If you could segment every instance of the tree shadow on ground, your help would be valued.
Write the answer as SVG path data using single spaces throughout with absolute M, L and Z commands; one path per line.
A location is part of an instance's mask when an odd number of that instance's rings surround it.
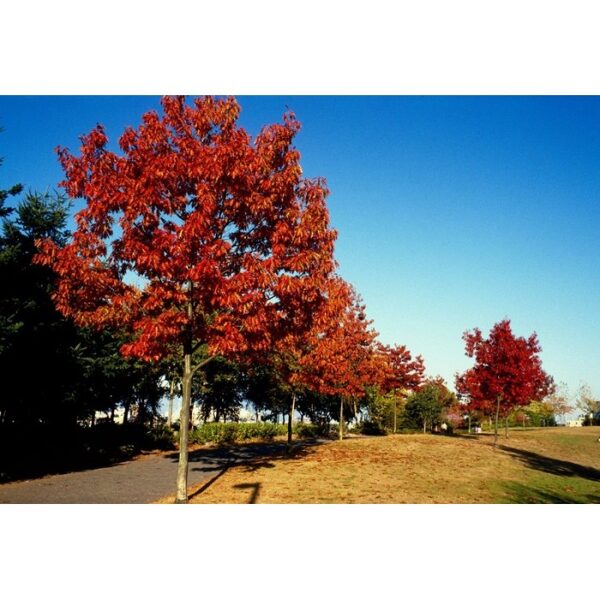
M 511 503 L 532 504 L 544 503 L 545 504 L 595 504 L 600 503 L 600 495 L 594 494 L 580 494 L 575 497 L 568 489 L 564 493 L 530 486 L 514 482 L 502 484 L 502 486 L 506 501 Z
M 312 440 L 308 441 L 296 441 L 290 447 L 285 443 L 260 443 L 244 444 L 197 449 L 189 453 L 190 470 L 204 472 L 216 472 L 215 476 L 208 480 L 198 489 L 189 496 L 190 500 L 200 495 L 210 487 L 232 467 L 236 466 L 249 473 L 265 468 L 275 468 L 275 461 L 288 460 L 299 460 L 313 452 L 315 448 L 326 442 L 319 440 Z M 248 503 L 253 505 L 258 501 L 261 483 L 244 483 L 234 486 L 241 489 L 252 489 Z M 166 457 L 177 463 L 179 457 L 179 453 L 172 453 Z M 202 463 L 201 466 L 194 466 L 194 463 Z
M 271 468 L 275 466 L 272 460 L 300 459 L 313 452 L 314 448 L 325 442 L 319 441 L 297 441 L 289 448 L 286 443 L 257 443 L 203 448 L 191 451 L 188 456 L 190 470 L 202 472 L 222 471 L 233 466 L 240 466 L 246 471 L 251 472 L 263 468 Z M 174 452 L 165 456 L 175 462 L 179 460 L 179 454 Z
M 567 477 L 578 477 L 596 482 L 600 482 L 600 470 L 590 467 L 567 461 L 552 458 L 533 452 L 502 445 L 497 448 L 520 462 L 527 467 L 536 470 L 555 475 Z
M 165 439 L 153 439 L 151 428 L 135 423 L 120 424 L 112 423 L 102 423 L 91 427 L 73 426 L 60 428 L 42 425 L 36 427 L 22 428 L 6 426 L 0 427 L 0 484 L 35 479 L 47 476 L 103 468 L 125 463 L 144 454 L 167 451 L 174 448 L 173 441 Z
M 255 483 L 244 483 L 235 485 L 234 487 L 240 489 L 248 489 L 252 490 L 249 499 L 247 503 L 250 504 L 256 504 L 257 500 L 259 496 L 261 487 L 261 483 L 257 482 Z

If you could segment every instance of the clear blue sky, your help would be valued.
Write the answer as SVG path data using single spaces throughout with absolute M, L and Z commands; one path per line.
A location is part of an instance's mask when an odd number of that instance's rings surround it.
M 325 177 L 331 190 L 329 204 L 332 221 L 339 234 L 336 252 L 342 276 L 354 284 L 365 300 L 369 314 L 385 343 L 402 343 L 424 356 L 429 374 L 439 374 L 452 384 L 454 373 L 469 367 L 461 337 L 463 330 L 478 326 L 486 333 L 495 322 L 507 316 L 520 336 L 538 332 L 545 369 L 573 391 L 585 380 L 600 395 L 600 97 L 245 97 L 241 96 L 242 124 L 253 134 L 264 124 L 279 120 L 286 107 L 294 111 L 304 126 L 297 139 L 305 175 Z M 114 143 L 126 125 L 137 125 L 144 110 L 160 107 L 156 97 L 101 97 L 0 97 L 0 155 L 5 157 L 0 172 L 0 189 L 19 181 L 31 189 L 55 188 L 62 175 L 53 150 L 58 144 L 77 150 L 79 136 L 100 122 Z

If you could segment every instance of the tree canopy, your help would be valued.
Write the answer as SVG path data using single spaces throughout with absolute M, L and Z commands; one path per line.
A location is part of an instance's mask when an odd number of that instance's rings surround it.
M 494 325 L 489 334 L 488 338 L 484 338 L 479 328 L 464 333 L 463 337 L 466 347 L 466 355 L 475 359 L 475 365 L 464 373 L 456 376 L 456 389 L 468 398 L 468 408 L 481 410 L 488 414 L 496 413 L 496 441 L 498 415 L 507 416 L 515 407 L 526 405 L 536 400 L 540 400 L 553 391 L 554 385 L 552 378 L 543 371 L 540 356 L 541 349 L 536 333 L 531 334 L 528 338 L 518 337 L 513 334 L 509 320 L 505 319 Z

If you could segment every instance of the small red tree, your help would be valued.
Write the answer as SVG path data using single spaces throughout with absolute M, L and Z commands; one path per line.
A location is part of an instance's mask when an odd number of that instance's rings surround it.
M 191 107 L 182 97 L 162 99 L 163 115 L 148 111 L 138 129 L 127 128 L 119 140 L 121 155 L 107 149 L 107 137 L 100 125 L 83 139 L 79 158 L 62 148 L 57 152 L 67 177 L 62 184 L 71 198 L 82 198 L 87 204 L 76 216 L 77 228 L 70 243 L 61 249 L 50 241 L 39 242 L 39 262 L 53 267 L 59 278 L 55 300 L 60 311 L 82 325 L 101 327 L 113 324 L 129 331 L 130 339 L 122 348 L 123 354 L 153 361 L 178 353 L 181 366 L 182 394 L 177 502 L 187 502 L 188 440 L 192 375 L 216 355 L 228 356 L 267 351 L 276 340 L 292 331 L 311 327 L 311 316 L 323 302 L 322 284 L 334 269 L 333 248 L 335 233 L 330 227 L 325 200 L 328 192 L 322 179 L 302 179 L 298 151 L 291 145 L 300 125 L 292 114 L 285 114 L 283 123 L 266 126 L 254 140 L 237 123 L 240 107 L 234 99 L 197 98 Z
M 404 345 L 386 346 L 379 344 L 377 350 L 384 356 L 384 368 L 385 372 L 381 386 L 381 390 L 384 394 L 393 393 L 394 397 L 393 428 L 395 434 L 397 427 L 397 410 L 396 395 L 416 390 L 423 383 L 425 368 L 424 361 L 421 355 L 414 358 L 409 350 Z
M 529 338 L 515 337 L 512 332 L 509 320 L 503 320 L 493 326 L 487 339 L 483 338 L 481 331 L 476 327 L 472 332 L 466 331 L 463 336 L 466 346 L 466 355 L 475 359 L 475 365 L 463 374 L 456 377 L 456 387 L 458 392 L 467 396 L 469 409 L 477 409 L 489 414 L 495 413 L 495 447 L 498 439 L 498 419 L 500 415 L 506 417 L 513 408 L 526 405 L 551 393 L 554 387 L 552 378 L 543 371 L 539 355 L 541 349 L 535 332 Z
M 269 352 L 261 356 L 261 362 L 266 363 L 275 371 L 285 391 L 289 393 L 288 416 L 288 447 L 292 441 L 293 417 L 298 390 L 307 387 L 307 382 L 310 378 L 310 355 L 315 352 L 322 342 L 323 338 L 328 337 L 336 331 L 345 311 L 352 301 L 352 291 L 350 287 L 342 278 L 335 274 L 323 280 L 321 291 L 323 300 L 318 308 L 310 316 L 311 328 L 287 328 L 283 335 L 279 336 Z M 316 388 L 309 383 L 308 387 Z
M 347 284 L 340 280 L 335 283 L 335 291 L 330 296 L 332 304 L 321 325 L 322 329 L 314 335 L 312 348 L 299 361 L 300 368 L 299 377 L 303 382 L 318 393 L 338 397 L 340 402 L 339 421 L 339 440 L 343 439 L 344 413 L 344 405 L 354 398 L 362 396 L 365 391 L 365 386 L 376 382 L 380 375 L 378 371 L 380 364 L 376 357 L 374 341 L 378 333 L 370 328 L 371 322 L 367 320 L 364 305 L 354 290 Z

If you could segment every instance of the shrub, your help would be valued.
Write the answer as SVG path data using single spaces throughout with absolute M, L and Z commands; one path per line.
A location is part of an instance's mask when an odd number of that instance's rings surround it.
M 364 435 L 368 435 L 381 436 L 389 434 L 388 433 L 382 422 L 375 422 L 368 420 L 362 422 L 358 428 L 358 431 Z
M 287 431 L 287 426 L 266 422 L 238 423 L 206 423 L 194 429 L 190 436 L 190 441 L 202 444 L 208 443 L 221 444 L 230 444 L 235 442 L 253 440 L 253 439 L 270 440 L 279 435 L 285 435 Z
M 174 447 L 175 436 L 175 432 L 164 423 L 153 428 L 146 430 L 143 442 L 143 446 L 147 449 L 170 449 Z
M 317 425 L 308 423 L 300 423 L 296 425 L 294 433 L 300 438 L 305 439 L 312 439 L 316 438 L 320 435 L 322 435 L 322 428 Z

